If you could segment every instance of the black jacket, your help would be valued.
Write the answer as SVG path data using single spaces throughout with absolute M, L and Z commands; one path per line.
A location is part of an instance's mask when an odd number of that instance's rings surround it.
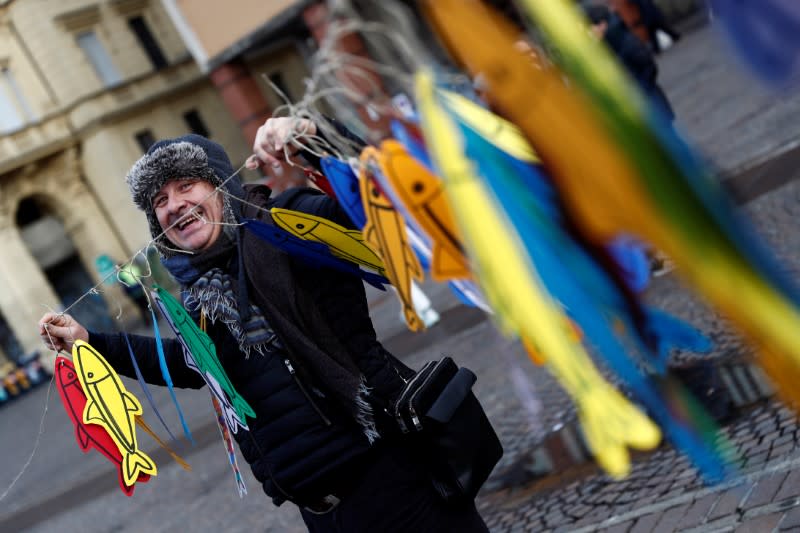
M 251 432 L 240 430 L 235 436 L 241 451 L 264 490 L 278 504 L 288 499 L 302 504 L 336 491 L 337 485 L 365 466 L 371 448 L 360 428 L 350 416 L 315 384 L 292 373 L 285 353 L 277 352 L 264 356 L 253 354 L 245 358 L 225 325 L 218 322 L 209 327 L 208 333 L 215 343 L 217 354 L 235 388 L 256 411 L 256 418 L 247 420 Z M 352 276 L 327 269 L 313 268 L 292 260 L 292 267 L 297 281 L 311 291 L 323 316 L 340 339 L 357 357 L 357 365 L 375 391 L 375 410 L 382 437 L 373 447 L 395 437 L 396 431 L 381 409 L 383 399 L 393 396 L 403 383 L 397 372 L 407 374 L 409 370 L 383 348 L 378 341 L 369 316 L 366 297 L 362 281 Z M 272 205 L 318 215 L 349 226 L 347 219 L 335 201 L 310 189 L 290 189 L 271 201 Z M 121 375 L 135 376 L 124 339 L 119 335 L 91 333 L 89 342 L 103 354 Z M 178 387 L 200 388 L 205 384 L 200 376 L 185 365 L 180 344 L 176 340 L 164 339 L 165 355 L 174 384 Z M 145 381 L 163 385 L 153 338 L 130 335 L 131 342 Z
M 674 119 L 674 112 L 665 94 L 657 82 L 658 68 L 652 53 L 649 49 L 636 35 L 632 33 L 619 16 L 613 15 L 608 19 L 608 27 L 604 39 L 608 45 L 623 64 L 628 72 L 636 81 L 645 94 L 650 98 L 653 104 L 661 108 L 670 120 Z

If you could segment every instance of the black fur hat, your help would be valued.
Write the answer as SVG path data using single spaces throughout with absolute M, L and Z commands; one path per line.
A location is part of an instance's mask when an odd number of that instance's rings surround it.
M 238 198 L 244 198 L 244 193 L 239 176 L 231 177 L 235 172 L 227 155 L 221 145 L 202 136 L 194 134 L 190 134 L 176 138 L 161 140 L 151 146 L 146 153 L 132 167 L 126 177 L 133 201 L 139 209 L 145 212 L 149 225 L 151 234 L 154 238 L 163 232 L 152 206 L 152 200 L 164 184 L 171 180 L 192 179 L 202 179 L 217 187 L 223 186 L 228 193 L 223 195 L 223 215 L 226 222 L 233 223 L 239 221 L 240 202 L 232 202 L 229 193 Z M 173 255 L 165 245 L 169 246 L 167 239 L 163 236 L 155 241 L 162 256 Z

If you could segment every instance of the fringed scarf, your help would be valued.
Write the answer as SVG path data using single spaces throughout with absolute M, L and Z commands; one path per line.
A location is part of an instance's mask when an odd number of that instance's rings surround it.
M 184 288 L 185 305 L 201 310 L 211 319 L 219 318 L 226 324 L 246 356 L 253 350 L 261 354 L 270 347 L 269 332 L 284 345 L 300 375 L 310 377 L 350 412 L 370 444 L 379 438 L 370 397 L 371 390 L 351 354 L 331 330 L 315 304 L 294 279 L 287 255 L 241 228 L 233 235 L 223 233 L 212 247 L 200 254 L 162 257 L 162 264 Z M 264 187 L 255 187 L 248 192 L 248 203 L 266 207 L 270 189 Z M 245 215 L 271 224 L 271 219 L 262 212 L 253 210 Z M 248 278 L 253 292 L 248 294 Z
M 262 355 L 282 347 L 275 333 L 269 325 L 258 307 L 250 302 L 249 307 L 249 318 L 245 319 L 240 315 L 232 278 L 217 267 L 210 270 L 201 276 L 190 286 L 184 292 L 184 304 L 190 312 L 203 312 L 213 323 L 218 319 L 224 323 L 238 343 L 240 349 L 248 358 L 253 350 Z

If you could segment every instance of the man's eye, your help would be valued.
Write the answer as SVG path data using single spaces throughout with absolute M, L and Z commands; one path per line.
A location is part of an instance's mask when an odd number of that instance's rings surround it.
M 190 182 L 183 182 L 180 188 L 183 191 L 189 190 L 194 184 L 196 182 L 188 181 Z
M 167 199 L 163 196 L 159 197 L 157 197 L 153 202 L 153 206 L 155 207 L 159 207 L 163 205 L 165 203 L 165 199 Z

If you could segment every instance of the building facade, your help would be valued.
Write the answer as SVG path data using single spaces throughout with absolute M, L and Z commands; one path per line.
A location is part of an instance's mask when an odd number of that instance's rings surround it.
M 37 320 L 47 308 L 58 310 L 73 305 L 69 312 L 93 328 L 126 327 L 137 314 L 118 284 L 98 286 L 100 294 L 85 294 L 103 278 L 97 266 L 101 256 L 123 263 L 150 241 L 143 215 L 133 207 L 123 178 L 129 167 L 156 139 L 193 132 L 206 135 L 227 147 L 237 169 L 249 154 L 247 142 L 211 80 L 196 64 L 160 0 L 0 0 L 0 241 L 3 251 L 0 261 L 0 365 L 40 347 Z

